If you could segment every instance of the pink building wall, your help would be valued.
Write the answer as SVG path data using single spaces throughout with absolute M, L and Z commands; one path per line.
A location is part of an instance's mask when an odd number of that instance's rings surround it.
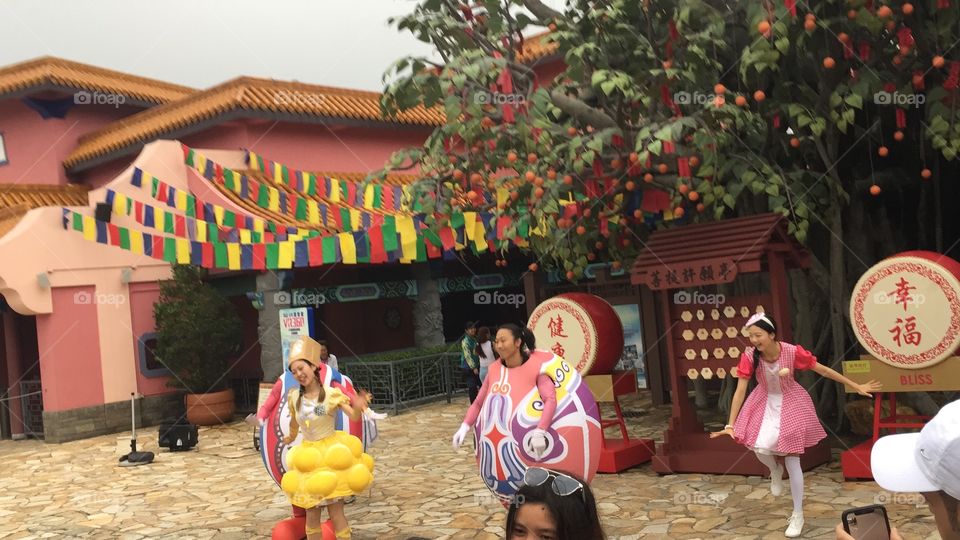
M 96 298 L 96 289 L 92 286 L 54 288 L 51 292 L 54 313 L 37 316 L 37 338 L 41 348 L 39 352 L 43 394 L 44 410 L 50 412 L 100 405 L 105 402 L 104 396 L 97 308 L 96 302 L 88 301 L 84 303 L 82 299 Z
M 153 313 L 154 304 L 159 300 L 160 292 L 158 282 L 146 282 L 144 283 L 130 283 L 129 288 L 131 324 L 131 338 L 133 342 L 135 360 L 137 364 L 137 391 L 146 396 L 151 396 L 176 391 L 166 385 L 170 377 L 146 377 L 142 370 L 144 360 L 141 355 L 138 339 L 142 336 L 155 331 L 155 321 Z
M 8 163 L 0 166 L 0 184 L 19 182 L 27 184 L 64 184 L 68 181 L 62 163 L 65 158 L 77 145 L 78 140 L 82 135 L 141 110 L 133 107 L 123 106 L 118 108 L 100 105 L 73 105 L 64 119 L 52 118 L 45 119 L 18 99 L 0 100 L 0 130 L 3 134 Z

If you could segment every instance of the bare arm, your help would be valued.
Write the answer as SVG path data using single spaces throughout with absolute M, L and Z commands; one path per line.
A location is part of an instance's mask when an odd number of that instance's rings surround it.
M 860 394 L 868 397 L 872 397 L 870 392 L 874 392 L 878 391 L 882 388 L 882 384 L 874 380 L 861 384 L 856 383 L 828 366 L 817 363 L 810 369 L 819 375 L 850 387 L 856 390 Z

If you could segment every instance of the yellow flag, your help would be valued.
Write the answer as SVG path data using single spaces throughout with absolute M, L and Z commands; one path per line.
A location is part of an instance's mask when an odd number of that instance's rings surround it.
M 279 184 L 283 182 L 282 175 L 282 165 L 275 162 L 272 173 L 274 182 Z
M 349 210 L 351 218 L 351 230 L 356 231 L 361 229 L 362 223 L 362 219 L 360 211 L 351 207 Z
M 224 218 L 224 208 L 220 206 L 215 206 L 214 208 L 215 220 L 218 225 L 222 225 Z
M 263 233 L 264 231 L 265 224 L 263 220 L 255 217 L 254 222 L 254 231 L 259 233 Z
M 187 209 L 187 192 L 183 190 L 177 190 L 175 198 L 175 207 L 177 210 L 184 211 Z
M 463 215 L 464 219 L 464 223 L 465 235 L 468 240 L 474 240 L 475 233 L 474 233 L 477 221 L 476 218 L 477 214 L 474 212 L 464 212 Z
M 154 225 L 157 230 L 164 230 L 165 216 L 166 212 L 164 212 L 162 208 L 158 206 L 154 206 L 152 209 L 154 213 Z
M 194 224 L 196 231 L 196 241 L 201 242 L 207 242 L 207 234 L 208 230 L 205 222 L 198 220 Z
M 190 240 L 183 238 L 176 238 L 176 256 L 178 264 L 190 264 Z
M 331 202 L 336 203 L 340 203 L 340 195 L 341 195 L 339 182 L 337 179 L 331 178 L 330 181 L 330 191 L 328 195 Z
M 496 192 L 497 204 L 499 206 L 503 206 L 509 198 L 510 194 L 509 190 L 502 188 L 497 188 Z
M 252 151 L 248 151 L 248 162 L 247 164 L 249 169 L 253 170 L 257 168 L 259 164 L 257 157 L 259 156 Z
M 320 217 L 318 203 L 313 200 L 308 200 L 307 204 L 308 206 L 308 217 L 309 223 L 314 224 L 320 224 Z
M 143 248 L 144 250 L 143 241 L 143 232 L 135 229 L 130 229 L 130 251 L 136 254 L 143 254 Z
M 375 186 L 372 184 L 368 184 L 365 189 L 364 196 L 364 208 L 371 209 L 373 208 L 373 203 L 375 196 Z
M 126 196 L 120 193 L 115 192 L 113 202 L 113 213 L 117 215 L 127 215 L 126 210 Z
M 474 240 L 477 251 L 481 252 L 485 251 L 488 247 L 487 241 L 485 238 L 485 228 L 484 224 L 482 220 L 476 220 L 476 227 L 474 236 Z
M 278 269 L 288 269 L 292 268 L 294 256 L 294 242 L 290 241 L 279 242 Z
M 240 240 L 241 244 L 251 244 L 251 231 L 247 229 L 240 229 L 239 232 Z
M 356 264 L 357 261 L 356 256 L 356 247 L 353 235 L 352 233 L 339 233 L 338 236 L 340 243 L 342 262 L 346 264 Z
M 84 239 L 91 241 L 96 241 L 96 226 L 95 219 L 90 216 L 82 216 L 83 230 L 83 235 Z
M 274 188 L 269 188 L 269 196 L 268 209 L 275 212 L 279 211 L 279 191 Z
M 396 216 L 396 228 L 400 238 L 402 254 L 402 258 L 412 260 L 416 258 L 417 254 L 417 248 L 415 224 L 412 216 Z
M 195 152 L 195 162 L 194 160 L 196 170 L 200 172 L 201 174 L 206 170 L 206 166 L 207 158 L 198 152 Z
M 229 269 L 234 270 L 240 269 L 240 245 L 232 242 L 227 244 L 228 266 Z

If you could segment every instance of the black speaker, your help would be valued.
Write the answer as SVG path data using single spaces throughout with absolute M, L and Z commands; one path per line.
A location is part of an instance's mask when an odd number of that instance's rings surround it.
M 95 210 L 95 216 L 96 220 L 105 222 L 109 223 L 111 219 L 112 211 L 112 205 L 105 203 L 97 203 Z
M 159 439 L 158 446 L 166 448 L 172 451 L 182 451 L 189 450 L 198 444 L 198 430 L 197 426 L 183 420 L 173 422 L 165 422 L 159 425 Z

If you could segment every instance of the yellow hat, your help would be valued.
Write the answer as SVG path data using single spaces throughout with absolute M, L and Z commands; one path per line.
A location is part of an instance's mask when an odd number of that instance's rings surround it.
M 294 342 L 290 346 L 288 357 L 288 370 L 295 360 L 303 360 L 309 363 L 315 367 L 321 366 L 320 357 L 320 350 L 321 346 L 318 342 L 307 336 L 301 336 Z

